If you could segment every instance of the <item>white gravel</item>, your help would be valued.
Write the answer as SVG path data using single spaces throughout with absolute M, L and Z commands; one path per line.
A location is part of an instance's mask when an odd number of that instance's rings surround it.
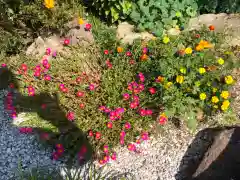
M 9 118 L 7 114 L 4 110 L 3 101 L 8 91 L 0 91 L 0 168 L 0 180 L 16 179 L 16 175 L 19 164 L 21 162 L 23 169 L 29 168 L 42 167 L 46 167 L 47 165 L 49 172 L 59 165 L 59 162 L 53 161 L 51 159 L 51 149 L 47 149 L 42 147 L 36 140 L 34 136 L 24 134 L 20 134 L 17 127 L 12 125 L 12 119 Z

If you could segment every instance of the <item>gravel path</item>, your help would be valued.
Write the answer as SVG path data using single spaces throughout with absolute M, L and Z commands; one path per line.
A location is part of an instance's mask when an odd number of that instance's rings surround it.
M 16 173 L 18 166 L 21 160 L 22 167 L 25 168 L 43 167 L 48 166 L 49 171 L 52 171 L 55 167 L 59 165 L 59 162 L 52 161 L 50 158 L 51 150 L 43 148 L 35 139 L 35 137 L 30 135 L 20 134 L 17 128 L 12 125 L 12 121 L 4 111 L 3 100 L 7 93 L 6 91 L 0 91 L 0 168 L 0 180 L 7 180 L 12 179 L 16 180 Z

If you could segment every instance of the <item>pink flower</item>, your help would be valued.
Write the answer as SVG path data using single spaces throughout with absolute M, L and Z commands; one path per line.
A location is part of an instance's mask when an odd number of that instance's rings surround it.
M 87 23 L 85 26 L 85 30 L 88 31 L 90 31 L 92 26 L 90 25 L 92 24 Z
M 106 106 L 100 106 L 99 109 L 100 111 L 104 112 L 106 108 Z
M 147 115 L 151 116 L 153 112 L 151 112 L 153 111 L 149 109 L 147 110 L 146 111 L 146 115 Z
M 132 85 L 128 85 L 128 90 L 132 91 L 133 90 L 133 86 Z
M 74 112 L 68 112 L 66 116 L 69 121 L 73 121 L 75 118 Z
M 69 45 L 70 44 L 70 40 L 69 39 L 65 39 L 64 41 L 64 45 Z
M 34 74 L 35 77 L 39 77 L 41 75 L 40 71 L 35 71 Z
M 116 153 L 114 153 L 116 152 L 112 153 L 111 158 L 112 160 L 116 160 Z
M 47 59 L 43 59 L 42 63 L 44 66 L 48 64 L 48 60 Z
M 143 140 L 149 140 L 149 137 L 147 132 L 143 132 L 145 133 L 142 133 L 141 138 Z
M 99 164 L 101 165 L 105 164 L 105 161 L 103 160 L 99 160 Z
M 100 132 L 96 132 L 95 137 L 98 141 L 101 137 L 101 133 Z
M 60 84 L 60 86 L 59 86 L 61 90 L 66 87 L 65 86 L 64 84 Z
M 136 142 L 138 144 L 142 143 L 141 142 L 141 139 L 137 139 Z
M 148 48 L 144 47 L 142 51 L 144 53 L 142 54 L 147 54 L 148 52 Z
M 139 113 L 140 113 L 141 116 L 145 116 L 146 114 L 146 110 L 144 109 L 140 109 Z
M 89 90 L 92 91 L 96 88 L 95 87 L 94 84 L 90 84 L 89 86 Z
M 156 89 L 152 87 L 150 89 L 149 87 L 149 91 L 151 94 L 155 94 L 156 93 Z
M 57 152 L 53 152 L 52 156 L 53 160 L 58 160 L 59 158 L 59 154 Z
M 107 145 L 104 145 L 103 149 L 104 153 L 108 154 L 109 153 L 109 149 Z
M 111 111 L 109 115 L 115 117 L 117 115 L 116 112 L 117 111 Z
M 51 80 L 51 76 L 47 75 L 46 74 L 44 78 L 46 81 L 50 81 Z
M 160 115 L 159 120 L 159 124 L 164 125 L 165 124 L 167 120 L 167 117 L 164 113 Z
M 120 140 L 120 144 L 123 145 L 124 145 L 124 138 L 121 137 Z
M 126 134 L 124 131 L 121 131 L 120 133 L 120 137 L 123 137 L 124 138 Z
M 130 108 L 133 109 L 137 108 L 136 102 L 131 102 L 130 104 Z
M 51 53 L 51 48 L 47 48 L 46 51 L 46 55 L 50 55 Z
M 104 112 L 107 113 L 111 112 L 111 109 L 110 109 L 106 107 Z
M 127 129 L 130 129 L 131 128 L 131 124 L 128 122 L 126 122 L 124 126 L 126 130 Z
M 106 164 L 109 160 L 111 158 L 107 155 L 108 156 L 104 156 L 104 160 Z
M 114 116 L 109 116 L 109 119 L 112 121 L 116 120 L 116 117 Z
M 92 137 L 94 135 L 92 130 L 89 130 L 88 135 L 88 136 Z
M 51 65 L 48 63 L 43 66 L 47 69 L 50 69 Z
M 140 91 L 143 91 L 145 87 L 144 88 L 144 84 L 139 84 L 139 87 Z
M 133 98 L 133 99 L 135 102 L 139 102 L 139 96 L 134 95 Z
M 139 72 L 141 73 L 138 74 L 139 78 L 144 77 L 143 73 Z
M 38 65 L 33 69 L 36 71 L 41 71 L 41 67 L 42 66 Z
M 21 67 L 21 68 L 23 71 L 27 71 L 28 68 L 26 64 L 22 64 Z
M 132 57 L 132 53 L 129 51 L 127 51 L 126 54 L 126 56 L 130 57 L 131 55 Z
M 8 66 L 4 63 L 0 65 L 2 66 L 0 67 L 4 67 Z
M 109 51 L 108 50 L 104 50 L 104 54 L 107 55 L 109 54 Z
M 136 150 L 136 146 L 134 144 L 130 143 L 129 145 L 128 143 L 128 150 L 131 151 L 135 151 Z
M 128 100 L 130 97 L 131 96 L 127 93 L 123 94 L 123 96 L 124 100 Z
M 59 143 L 57 145 L 56 143 L 56 148 L 59 149 L 63 149 L 63 145 Z

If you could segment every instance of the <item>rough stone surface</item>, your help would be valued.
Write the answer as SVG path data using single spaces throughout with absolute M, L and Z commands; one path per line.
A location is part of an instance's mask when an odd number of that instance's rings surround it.
M 118 24 L 117 33 L 117 39 L 122 40 L 120 41 L 124 43 L 125 44 L 132 44 L 134 40 L 139 39 L 146 40 L 150 40 L 154 38 L 155 37 L 151 34 L 147 32 L 138 33 L 134 32 L 134 26 L 126 22 L 125 22 Z

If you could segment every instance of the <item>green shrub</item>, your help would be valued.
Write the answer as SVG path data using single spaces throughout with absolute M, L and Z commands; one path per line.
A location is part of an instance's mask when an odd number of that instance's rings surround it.
M 132 20 L 137 26 L 137 27 L 140 31 L 147 30 L 151 31 L 152 32 L 158 36 L 162 35 L 164 29 L 168 29 L 169 28 L 177 26 L 175 25 L 183 26 L 187 22 L 189 18 L 195 16 L 196 14 L 197 9 L 197 5 L 195 1 L 193 0 L 185 0 L 181 1 L 177 0 L 139 0 L 134 4 L 133 5 L 132 12 L 130 16 Z
M 201 14 L 206 13 L 239 13 L 240 11 L 240 1 L 236 0 L 210 0 L 212 1 L 204 0 L 199 0 L 197 1 L 199 8 L 200 9 L 198 9 Z
M 112 0 L 93 0 L 91 4 L 92 8 L 98 13 L 100 17 L 106 18 L 108 21 L 110 18 L 111 23 L 115 22 L 119 20 L 122 20 L 127 18 L 131 11 L 132 1 L 126 0 L 116 0 L 118 1 Z M 88 2 L 87 2 L 88 4 L 90 3 Z

